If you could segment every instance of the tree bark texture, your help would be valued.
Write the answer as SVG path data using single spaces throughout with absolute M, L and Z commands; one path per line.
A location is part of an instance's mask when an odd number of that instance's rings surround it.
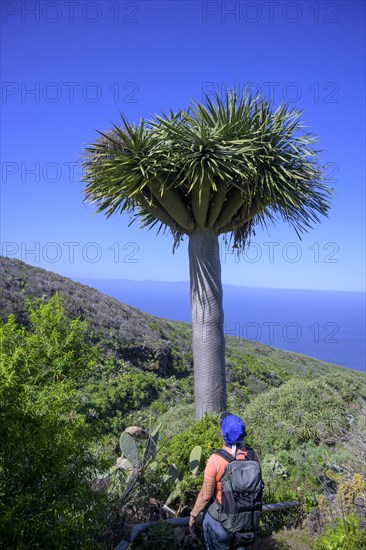
M 205 412 L 220 412 L 225 410 L 226 404 L 226 376 L 223 301 L 223 296 L 221 280 L 221 268 L 218 237 L 212 230 L 204 228 L 189 234 L 189 245 L 190 283 L 192 323 L 192 338 L 196 411 L 196 418 L 200 420 Z

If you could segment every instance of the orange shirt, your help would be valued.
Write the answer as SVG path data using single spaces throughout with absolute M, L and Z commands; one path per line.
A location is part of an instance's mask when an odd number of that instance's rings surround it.
M 215 490 L 215 497 L 220 504 L 222 504 L 222 484 L 220 480 L 228 463 L 224 458 L 216 454 L 212 454 L 209 458 L 205 469 L 204 476 L 204 480 L 211 481 L 211 483 L 214 478 L 216 483 Z M 238 448 L 236 455 L 236 460 L 245 460 L 248 453 L 245 449 Z M 222 448 L 231 454 L 231 447 L 224 445 Z M 254 452 L 254 460 L 259 462 L 258 456 Z

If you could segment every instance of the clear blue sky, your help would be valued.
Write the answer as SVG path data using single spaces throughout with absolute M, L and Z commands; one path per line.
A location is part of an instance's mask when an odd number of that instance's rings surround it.
M 364 290 L 365 208 L 365 103 L 365 3 L 361 1 L 319 2 L 234 2 L 168 1 L 106 2 L 2 2 L 2 148 L 1 231 L 2 253 L 70 277 L 144 279 L 170 281 L 189 280 L 186 241 L 173 257 L 171 238 L 140 230 L 137 225 L 128 226 L 129 218 L 120 216 L 107 220 L 83 205 L 78 164 L 84 146 L 95 139 L 95 129 L 105 130 L 118 119 L 121 110 L 131 122 L 171 108 L 185 107 L 193 99 L 202 99 L 204 90 L 209 93 L 216 87 L 241 89 L 250 82 L 277 103 L 286 98 L 305 110 L 304 119 L 318 136 L 330 184 L 337 190 L 329 216 L 300 241 L 282 222 L 268 234 L 259 230 L 248 253 L 237 258 L 222 244 L 223 283 L 245 286 L 289 288 Z

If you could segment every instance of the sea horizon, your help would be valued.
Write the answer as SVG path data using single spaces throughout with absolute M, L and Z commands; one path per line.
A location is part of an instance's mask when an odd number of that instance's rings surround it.
M 150 279 L 130 279 L 111 277 L 113 278 L 94 278 L 73 276 L 71 274 L 69 278 L 87 285 L 92 282 L 99 283 L 119 283 L 123 282 L 130 283 L 147 283 L 189 285 L 189 281 L 185 280 L 169 281 Z M 280 287 L 240 285 L 233 283 L 222 283 L 223 287 L 233 287 L 243 289 L 274 290 L 319 292 L 340 293 L 357 293 L 366 294 L 366 288 L 362 289 L 327 289 L 315 288 L 317 289 L 295 287 L 291 288 L 285 287 Z
M 224 324 L 224 331 L 227 335 L 259 342 L 277 348 L 306 355 L 334 364 L 365 372 L 365 291 L 339 290 L 281 289 L 277 288 L 243 287 L 231 284 L 223 284 Z M 158 317 L 174 321 L 191 322 L 189 281 L 166 281 L 115 279 L 93 279 L 80 277 L 73 279 L 92 287 L 126 304 Z

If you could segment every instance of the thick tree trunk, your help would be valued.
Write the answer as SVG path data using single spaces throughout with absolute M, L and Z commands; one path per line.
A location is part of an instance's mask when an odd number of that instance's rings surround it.
M 193 232 L 189 237 L 189 254 L 192 322 L 192 336 L 194 371 L 194 386 L 196 406 L 196 418 L 200 419 L 205 412 L 220 412 L 225 410 L 226 404 L 226 379 L 224 325 L 223 307 L 222 298 L 221 269 L 218 238 L 217 234 L 206 228 Z

